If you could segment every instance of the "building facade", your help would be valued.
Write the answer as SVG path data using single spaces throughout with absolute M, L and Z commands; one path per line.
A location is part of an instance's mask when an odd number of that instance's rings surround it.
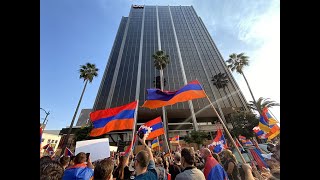
M 162 50 L 169 55 L 170 62 L 164 70 L 164 77 L 166 81 L 165 90 L 172 91 L 179 89 L 192 80 L 198 80 L 203 87 L 208 97 L 217 109 L 221 109 L 225 115 L 230 114 L 235 109 L 247 108 L 245 99 L 231 73 L 228 69 L 212 38 L 201 19 L 192 6 L 140 6 L 132 5 L 128 17 L 122 17 L 116 37 L 111 51 L 94 105 L 93 111 L 120 106 L 139 99 L 139 106 L 143 104 L 146 99 L 146 89 L 156 87 L 156 78 L 160 73 L 154 66 L 152 55 L 158 50 Z M 167 114 L 169 132 L 169 136 L 178 135 L 183 136 L 189 131 L 193 129 L 193 123 L 195 119 L 200 130 L 209 131 L 215 131 L 212 122 L 217 116 L 209 105 L 209 101 L 205 98 L 202 98 L 165 107 Z M 139 107 L 138 111 L 138 125 L 163 114 L 160 108 L 153 110 L 145 108 Z M 229 80 L 228 86 L 224 89 L 217 89 L 211 81 L 212 77 L 219 73 L 226 73 Z M 125 140 L 131 137 L 124 137 Z M 130 136 L 131 132 L 126 134 Z
M 60 130 L 44 130 L 43 134 L 42 135 L 41 147 L 46 146 L 44 145 L 50 144 L 51 146 L 54 150 L 55 153 L 58 149 L 58 146 L 60 142 L 61 138 L 60 134 L 59 136 Z M 41 153 L 44 153 L 45 150 L 43 149 L 42 148 Z

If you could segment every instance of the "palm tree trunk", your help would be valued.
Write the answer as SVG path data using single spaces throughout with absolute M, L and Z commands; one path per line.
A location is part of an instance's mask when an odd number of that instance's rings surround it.
M 74 112 L 73 118 L 70 125 L 68 132 L 64 141 L 64 143 L 62 149 L 61 156 L 64 153 L 65 149 L 67 146 L 68 140 L 71 133 L 74 122 L 76 116 L 80 105 L 82 100 L 82 98 L 84 94 L 88 81 L 89 80 L 86 80 L 82 93 L 77 106 L 76 109 L 75 114 Z
M 252 92 L 248 82 L 243 72 L 240 74 L 242 74 L 244 78 L 249 90 L 254 102 L 255 106 L 258 107 L 255 99 Z M 262 113 L 260 112 L 259 112 L 260 114 Z
M 169 143 L 168 134 L 168 125 L 166 113 L 165 107 L 162 107 L 163 116 L 164 128 L 165 133 L 164 134 L 166 145 L 164 149 L 165 152 L 168 152 L 169 148 L 170 150 L 169 146 L 168 141 Z M 160 74 L 160 79 L 161 91 L 163 91 L 164 86 L 163 71 L 162 67 L 161 65 Z

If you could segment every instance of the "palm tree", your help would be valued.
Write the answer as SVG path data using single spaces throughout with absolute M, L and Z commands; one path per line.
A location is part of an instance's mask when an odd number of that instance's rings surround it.
M 254 97 L 248 82 L 243 72 L 243 67 L 245 66 L 249 66 L 249 57 L 244 55 L 244 53 L 237 54 L 235 53 L 231 53 L 233 54 L 229 55 L 229 59 L 226 62 L 228 63 L 227 67 L 233 72 L 234 71 L 238 72 L 238 73 L 243 75 L 244 78 L 249 90 L 253 100 L 256 105 L 256 101 Z
M 275 106 L 280 106 L 280 104 L 272 100 L 269 99 L 271 98 L 266 98 L 260 97 L 256 103 L 255 105 L 251 100 L 249 104 L 248 104 L 250 108 L 259 112 L 259 115 L 260 113 L 261 115 L 263 108 L 267 107 L 268 108 Z
M 224 73 L 219 73 L 217 74 L 213 77 L 211 81 L 213 81 L 213 84 L 218 88 L 216 89 L 221 89 L 221 87 L 224 91 L 226 98 L 227 98 L 230 105 L 231 107 L 232 105 L 230 100 L 227 96 L 227 93 L 225 89 L 226 85 L 227 86 L 229 82 L 229 80 L 226 74 Z
M 96 68 L 95 64 L 87 63 L 85 65 L 81 65 L 80 68 L 79 73 L 80 71 L 80 79 L 83 79 L 85 83 L 82 93 L 77 106 L 72 120 L 66 137 L 62 148 L 63 151 L 62 152 L 63 154 L 65 147 L 66 149 L 67 145 L 70 134 L 71 133 L 75 118 L 81 102 L 88 82 L 92 83 L 93 78 L 99 75 L 97 73 L 99 69 L 97 68 Z
M 168 64 L 170 63 L 169 59 L 169 55 L 165 54 L 165 52 L 161 50 L 157 50 L 152 56 L 154 60 L 154 65 L 156 69 L 160 71 L 160 86 L 162 91 L 163 91 L 164 85 L 163 69 L 165 69 L 167 65 Z M 166 119 L 165 107 L 162 107 L 163 115 L 163 119 L 165 127 L 165 131 L 167 148 L 168 148 L 169 148 L 168 141 L 168 123 Z M 169 149 L 165 149 L 167 150 Z
M 160 77 L 161 76 L 156 76 L 154 81 L 153 82 L 155 88 L 160 89 L 161 89 L 161 85 L 160 80 L 161 82 Z M 164 78 L 163 77 L 164 81 L 164 88 L 166 85 L 166 79 Z

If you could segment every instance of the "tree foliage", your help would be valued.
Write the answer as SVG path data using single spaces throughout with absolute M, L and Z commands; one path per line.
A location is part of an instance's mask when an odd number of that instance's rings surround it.
M 191 133 L 184 137 L 184 141 L 187 143 L 197 143 L 195 144 L 201 145 L 203 144 L 206 139 L 207 141 L 208 134 L 206 132 L 198 131 L 191 131 Z
M 233 128 L 231 132 L 230 133 L 234 136 L 238 137 L 240 135 L 247 137 L 247 138 L 254 137 L 255 135 L 253 131 L 253 128 L 258 125 L 259 121 L 258 117 L 250 111 L 237 111 L 239 112 L 234 112 L 230 114 L 229 119 L 230 122 L 232 122 Z

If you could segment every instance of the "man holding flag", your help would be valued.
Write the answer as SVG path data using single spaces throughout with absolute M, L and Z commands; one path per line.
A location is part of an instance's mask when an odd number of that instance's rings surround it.
M 224 169 L 217 161 L 212 155 L 209 149 L 207 148 L 205 148 L 201 150 L 201 155 L 202 157 L 205 161 L 204 173 L 206 180 L 228 180 L 228 178 L 227 174 Z

